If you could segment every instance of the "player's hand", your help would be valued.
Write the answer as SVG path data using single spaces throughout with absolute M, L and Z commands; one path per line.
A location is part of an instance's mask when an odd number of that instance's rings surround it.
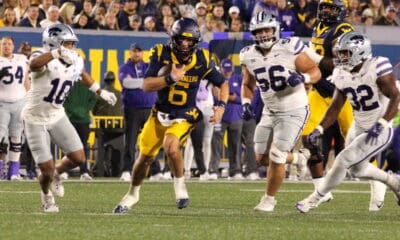
M 117 99 L 114 93 L 110 92 L 106 90 L 102 89 L 100 95 L 101 98 L 103 99 L 109 104 L 113 106 L 116 104 L 117 100 Z
M 210 123 L 216 124 L 221 122 L 222 117 L 225 110 L 225 108 L 221 106 L 215 106 L 213 107 L 214 115 L 210 117 Z
M 177 65 L 178 64 L 172 64 L 171 74 L 170 72 L 170 74 L 172 79 L 176 82 L 182 80 L 186 72 L 184 67 L 186 66 L 181 64 Z
M 381 133 L 384 128 L 384 127 L 380 122 L 376 122 L 368 131 L 366 139 L 366 144 L 375 145 L 377 144 L 377 139 L 378 137 Z
M 75 54 L 76 54 L 73 50 L 66 48 L 63 46 L 61 46 L 59 50 L 60 52 L 60 56 L 59 58 L 65 63 L 70 65 L 74 63 L 75 59 Z
M 292 87 L 294 87 L 300 84 L 305 82 L 305 78 L 304 75 L 295 71 L 293 72 L 289 71 L 290 75 L 287 80 L 288 84 Z
M 321 133 L 319 129 L 317 128 L 316 128 L 307 136 L 307 140 L 309 144 L 313 146 L 317 146 L 318 144 L 318 142 L 321 137 Z
M 254 112 L 253 111 L 250 103 L 246 103 L 242 105 L 242 116 L 243 120 L 247 121 L 251 120 L 254 116 Z

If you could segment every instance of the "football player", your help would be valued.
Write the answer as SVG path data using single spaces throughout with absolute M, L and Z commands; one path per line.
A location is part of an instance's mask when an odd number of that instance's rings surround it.
M 309 56 L 318 64 L 322 74 L 322 78 L 315 84 L 313 84 L 311 89 L 308 94 L 311 115 L 303 130 L 302 135 L 303 145 L 307 148 L 311 150 L 311 157 L 308 163 L 312 178 L 313 183 L 316 188 L 319 185 L 323 177 L 325 157 L 320 152 L 320 148 L 314 148 L 307 143 L 306 136 L 317 126 L 331 101 L 334 90 L 334 85 L 327 79 L 332 73 L 333 68 L 332 57 L 333 59 L 332 47 L 339 36 L 346 32 L 353 31 L 354 27 L 349 23 L 344 21 L 347 12 L 344 0 L 320 0 L 317 13 L 318 21 L 314 28 L 311 40 L 311 48 L 307 49 Z M 337 120 L 342 133 L 335 136 L 338 139 L 345 137 L 353 119 L 351 106 L 347 100 Z M 330 201 L 333 197 L 329 192 L 323 201 Z M 330 143 L 332 139 L 321 139 Z M 336 143 L 343 142 L 336 139 Z
M 61 197 L 64 195 L 64 188 L 60 179 L 60 174 L 85 162 L 85 156 L 82 143 L 75 129 L 66 115 L 63 106 L 66 97 L 75 82 L 79 81 L 113 106 L 116 102 L 116 98 L 114 94 L 100 88 L 99 86 L 84 69 L 84 64 L 83 59 L 79 56 L 75 50 L 75 44 L 79 41 L 73 30 L 68 25 L 62 24 L 54 24 L 45 29 L 42 36 L 43 48 L 33 52 L 30 58 L 29 66 L 31 71 L 31 78 L 32 86 L 27 95 L 27 102 L 22 112 L 25 128 L 26 137 L 34 159 L 41 171 L 39 178 L 39 182 L 41 187 L 41 199 L 44 212 L 58 212 L 59 210 L 55 202 L 52 192 L 49 188 L 51 184 L 55 194 Z M 65 155 L 59 165 L 55 167 L 54 161 L 49 146 L 51 141 L 61 148 Z
M 264 165 L 269 164 L 266 191 L 254 210 L 268 212 L 273 211 L 276 204 L 275 197 L 285 176 L 285 163 L 298 164 L 302 161 L 305 165 L 308 158 L 298 153 L 291 153 L 309 116 L 308 101 L 304 83 L 316 83 L 322 76 L 317 66 L 304 51 L 305 47 L 302 41 L 297 36 L 285 39 L 280 39 L 280 24 L 276 18 L 269 13 L 260 12 L 250 21 L 250 30 L 255 40 L 255 44 L 243 48 L 240 53 L 240 61 L 242 65 L 243 80 L 242 87 L 242 94 L 243 114 L 246 118 L 253 115 L 250 105 L 256 85 L 260 90 L 260 94 L 264 104 L 263 116 L 256 128 L 254 137 L 256 157 L 257 161 Z
M 22 179 L 19 174 L 20 162 L 19 162 L 21 151 L 21 140 L 23 128 L 23 124 L 20 115 L 25 102 L 26 93 L 29 88 L 28 61 L 25 55 L 13 53 L 15 47 L 13 38 L 9 36 L 4 36 L 0 41 L 0 110 L 0 179 L 3 179 L 3 169 L 5 158 L 8 152 L 9 164 L 6 179 L 13 180 L 20 180 Z
M 322 198 L 338 185 L 344 178 L 347 170 L 355 177 L 379 181 L 386 184 L 395 194 L 398 203 L 400 206 L 400 178 L 375 167 L 369 161 L 371 157 L 376 155 L 388 146 L 393 136 L 392 121 L 397 112 L 400 99 L 400 93 L 396 86 L 396 79 L 393 73 L 393 68 L 388 59 L 380 56 L 372 57 L 371 48 L 371 43 L 367 36 L 359 32 L 353 31 L 344 34 L 339 38 L 334 48 L 335 56 L 335 68 L 332 75 L 332 79 L 335 86 L 335 90 L 332 102 L 319 125 L 308 136 L 308 141 L 314 145 L 324 132 L 337 118 L 347 98 L 353 107 L 354 119 L 347 135 L 345 149 L 337 155 L 332 167 L 328 172 L 321 184 L 309 197 L 297 203 L 296 207 L 300 212 L 305 213 L 319 205 Z
M 209 121 L 216 123 L 220 122 L 229 94 L 228 85 L 224 78 L 217 70 L 213 61 L 211 61 L 209 52 L 205 49 L 198 49 L 198 45 L 201 40 L 199 26 L 192 18 L 182 18 L 174 22 L 172 27 L 170 43 L 166 45 L 158 44 L 152 49 L 149 67 L 142 86 L 144 91 L 157 91 L 157 99 L 152 114 L 144 126 L 140 135 L 139 144 L 140 153 L 132 170 L 132 181 L 128 192 L 114 209 L 113 212 L 117 214 L 126 213 L 135 204 L 139 201 L 139 191 L 148 169 L 161 147 L 164 149 L 173 177 L 176 205 L 180 209 L 187 207 L 189 203 L 189 198 L 183 176 L 184 163 L 180 149 L 181 145 L 189 135 L 194 123 L 201 120 L 203 114 L 196 106 L 196 97 L 201 79 L 206 79 L 219 88 L 221 92 L 219 101 L 215 104 L 214 114 Z

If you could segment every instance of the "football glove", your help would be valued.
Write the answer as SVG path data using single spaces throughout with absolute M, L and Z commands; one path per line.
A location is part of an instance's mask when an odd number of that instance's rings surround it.
M 101 98 L 103 99 L 109 104 L 113 106 L 116 104 L 117 100 L 117 99 L 114 93 L 110 92 L 106 90 L 102 89 L 100 95 Z
M 250 103 L 246 103 L 242 105 L 242 116 L 243 120 L 247 121 L 250 120 L 254 117 L 254 114 L 251 106 Z
M 288 84 L 292 87 L 294 87 L 300 84 L 305 82 L 305 78 L 303 74 L 296 72 L 290 72 L 290 75 L 287 80 Z
M 384 128 L 384 126 L 379 122 L 377 122 L 368 130 L 366 140 L 366 144 L 375 145 L 377 144 L 377 139 L 378 137 L 381 133 Z
M 313 146 L 317 146 L 318 144 L 318 142 L 321 137 L 321 133 L 319 129 L 317 128 L 316 128 L 307 136 L 307 140 L 309 144 Z

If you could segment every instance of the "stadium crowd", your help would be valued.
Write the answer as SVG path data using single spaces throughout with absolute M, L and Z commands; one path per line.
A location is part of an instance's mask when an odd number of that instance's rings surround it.
M 268 12 L 278 17 L 283 31 L 293 31 L 298 36 L 311 36 L 312 27 L 317 18 L 318 0 L 298 0 L 294 1 L 286 0 L 234 0 L 230 1 L 212 0 L 195 1 L 191 0 L 163 0 L 159 1 L 151 0 L 41 0 L 4 0 L 0 10 L 0 27 L 23 27 L 44 28 L 55 23 L 65 23 L 76 29 L 114 30 L 156 32 L 169 32 L 174 21 L 182 17 L 194 18 L 199 26 L 203 35 L 207 32 L 235 32 L 248 31 L 250 19 L 261 10 Z M 346 20 L 355 25 L 379 25 L 400 26 L 400 0 L 349 0 L 345 2 L 349 11 Z

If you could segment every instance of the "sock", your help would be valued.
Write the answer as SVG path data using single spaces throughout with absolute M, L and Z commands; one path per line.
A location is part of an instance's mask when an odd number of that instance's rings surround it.
M 3 174 L 4 160 L 0 160 L 0 179 L 3 179 Z
M 343 165 L 339 159 L 336 159 L 333 164 L 332 168 L 328 171 L 327 175 L 323 178 L 323 181 L 319 182 L 316 190 L 322 195 L 326 195 L 328 193 L 338 185 L 342 182 L 346 175 L 346 169 Z
M 188 198 L 188 195 L 184 180 L 184 177 L 176 178 L 175 176 L 174 181 L 174 187 L 176 199 L 183 199 Z
M 138 185 L 140 186 L 131 186 L 128 192 L 128 194 L 136 197 L 139 198 L 140 188 L 142 186 Z
M 372 202 L 376 201 L 377 202 L 383 202 L 384 200 L 387 187 L 387 185 L 379 181 L 373 180 L 371 180 L 370 183 L 371 188 L 371 192 L 370 201 Z
M 20 163 L 21 162 L 17 162 L 11 161 L 10 160 L 7 174 L 7 179 L 8 179 L 12 178 L 10 177 L 14 175 L 19 175 Z
M 294 153 L 293 154 L 293 160 L 291 164 L 293 164 L 297 165 L 298 163 L 298 154 L 300 153 L 296 152 Z

